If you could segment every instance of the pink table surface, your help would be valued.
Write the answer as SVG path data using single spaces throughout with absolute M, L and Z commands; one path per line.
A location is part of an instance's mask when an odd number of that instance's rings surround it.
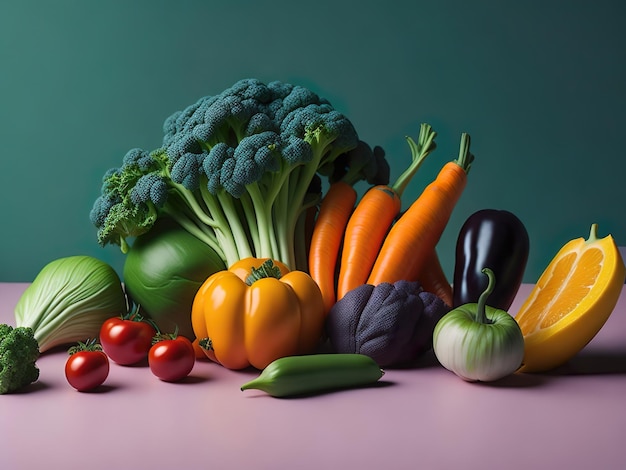
M 258 374 L 254 371 L 234 372 L 209 362 L 198 361 L 188 379 L 180 383 L 164 383 L 152 376 L 147 366 L 127 367 L 112 364 L 108 380 L 97 393 L 78 393 L 66 383 L 63 371 L 66 355 L 64 350 L 46 353 L 39 359 L 40 380 L 21 393 L 0 396 L 0 460 L 2 469 L 127 469 L 205 468 L 210 469 L 380 469 L 493 469 L 498 468 L 517 469 L 626 469 L 626 292 L 605 326 L 589 345 L 565 366 L 549 374 L 517 374 L 492 384 L 466 383 L 441 367 L 431 353 L 416 368 L 407 370 L 387 370 L 379 386 L 341 391 L 306 398 L 276 399 L 257 391 L 240 392 L 240 385 Z M 14 324 L 13 308 L 27 283 L 0 283 L 0 322 Z M 531 286 L 524 285 L 510 311 L 514 314 Z

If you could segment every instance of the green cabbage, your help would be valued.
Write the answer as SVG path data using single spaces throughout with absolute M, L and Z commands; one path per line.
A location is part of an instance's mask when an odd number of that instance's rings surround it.
M 141 308 L 141 312 L 153 320 L 162 332 L 172 332 L 178 329 L 178 334 L 195 339 L 191 322 L 191 313 L 193 301 L 197 291 L 208 277 L 218 271 L 227 269 L 222 260 L 213 249 L 178 225 L 158 221 L 150 232 L 137 238 L 128 252 L 122 273 L 125 287 L 130 300 Z
M 93 257 L 80 255 L 56 259 L 45 266 L 26 289 L 18 301 L 14 311 L 17 326 L 31 327 L 42 353 L 54 347 L 98 337 L 101 325 L 107 319 L 127 312 L 127 303 L 125 293 L 119 277 L 113 268 L 106 263 Z

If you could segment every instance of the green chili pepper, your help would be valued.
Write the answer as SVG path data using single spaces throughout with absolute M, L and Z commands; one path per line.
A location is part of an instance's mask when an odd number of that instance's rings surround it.
M 384 372 L 374 360 L 367 355 L 350 353 L 336 354 L 330 354 L 320 354 L 284 357 L 274 361 L 265 368 L 258 377 L 243 385 L 240 390 L 256 389 L 261 390 L 275 397 L 283 397 L 314 394 L 326 391 L 364 386 L 374 383 L 382 377 Z

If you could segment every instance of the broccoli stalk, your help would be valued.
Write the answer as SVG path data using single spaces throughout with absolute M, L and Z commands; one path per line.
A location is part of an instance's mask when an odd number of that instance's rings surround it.
M 0 324 L 0 394 L 5 394 L 19 390 L 39 379 L 39 370 L 36 365 L 36 362 L 39 357 L 39 348 L 38 343 L 34 336 L 32 328 L 26 327 L 15 327 L 5 324 Z
M 302 234 L 296 230 L 298 222 L 306 210 L 318 203 L 321 196 L 321 189 L 316 191 L 311 190 L 319 170 L 330 164 L 340 155 L 356 147 L 358 139 L 350 122 L 342 115 L 327 105 L 312 104 L 294 111 L 288 115 L 282 126 L 281 135 L 287 142 L 281 153 L 284 165 L 278 173 L 269 173 L 270 179 L 264 185 L 252 184 L 248 191 L 258 223 L 261 228 L 261 249 L 292 268 L 302 264 L 296 258 L 296 246 L 303 244 Z
M 98 241 L 101 245 L 118 244 L 125 253 L 129 248 L 127 238 L 140 236 L 149 231 L 159 217 L 168 217 L 215 250 L 227 266 L 245 257 L 252 256 L 280 260 L 292 269 L 306 265 L 303 232 L 297 228 L 306 209 L 319 203 L 322 188 L 317 183 L 320 173 L 329 176 L 335 160 L 358 147 L 359 139 L 351 122 L 328 102 L 307 88 L 279 82 L 264 84 L 254 78 L 237 82 L 219 95 L 206 97 L 165 119 L 163 146 L 149 152 L 136 148 L 127 153 L 120 168 L 111 169 L 104 175 L 101 194 L 95 202 L 89 217 L 98 229 Z M 371 151 L 360 166 L 374 168 L 381 162 Z

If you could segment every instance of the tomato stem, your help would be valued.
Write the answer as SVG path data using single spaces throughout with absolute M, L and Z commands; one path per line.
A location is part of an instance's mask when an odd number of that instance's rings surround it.
M 120 318 L 123 320 L 142 322 L 146 323 L 153 327 L 157 333 L 160 333 L 160 329 L 154 320 L 148 317 L 143 316 L 140 312 L 141 305 L 136 305 L 136 307 L 121 315 Z
M 152 339 L 152 345 L 154 345 L 161 341 L 168 340 L 172 340 L 176 339 L 179 335 L 178 334 L 179 330 L 178 325 L 176 325 L 174 333 L 165 333 L 161 332 L 158 328 L 154 328 L 156 329 L 157 333 Z
M 69 356 L 82 351 L 102 351 L 102 346 L 98 342 L 96 337 L 92 339 L 88 339 L 84 342 L 79 342 L 75 345 L 69 348 L 68 352 Z

